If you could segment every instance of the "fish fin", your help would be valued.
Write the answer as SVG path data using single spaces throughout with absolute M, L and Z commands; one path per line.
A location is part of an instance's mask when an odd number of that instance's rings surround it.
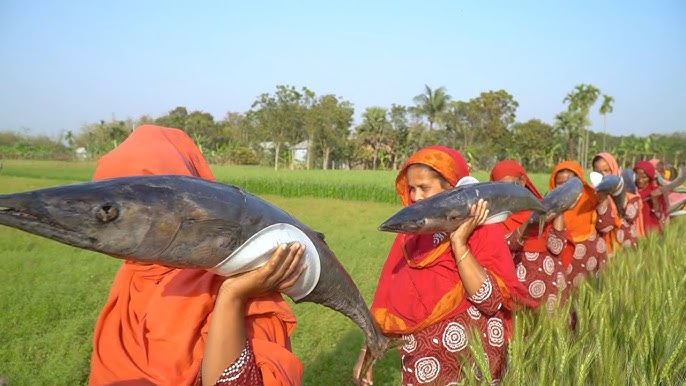
M 512 212 L 508 211 L 505 211 L 498 213 L 488 217 L 485 221 L 484 224 L 492 224 L 502 222 L 507 219 L 511 214 L 512 216 Z
M 538 221 L 538 228 L 539 226 L 538 234 L 538 238 L 540 239 L 542 235 L 544 228 L 547 216 L 548 215 L 540 215 Z

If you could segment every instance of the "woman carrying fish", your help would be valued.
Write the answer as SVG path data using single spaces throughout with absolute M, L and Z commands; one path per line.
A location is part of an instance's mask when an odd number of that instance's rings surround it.
M 607 199 L 610 210 L 615 223 L 613 229 L 607 233 L 606 241 L 608 244 L 608 254 L 612 253 L 616 246 L 631 247 L 636 247 L 638 238 L 643 236 L 643 230 L 641 210 L 642 206 L 640 196 L 626 191 L 622 210 L 623 216 L 619 217 L 619 212 L 617 206 L 613 200 Z M 608 153 L 602 152 L 595 155 L 592 161 L 593 170 L 603 175 L 603 177 L 611 175 L 620 177 L 620 169 L 614 157 Z
M 490 378 L 494 381 L 499 379 L 505 367 L 506 353 L 512 322 L 512 310 L 519 299 L 526 301 L 526 291 L 517 279 L 510 253 L 497 225 L 482 225 L 488 215 L 487 202 L 481 200 L 471 208 L 471 217 L 450 234 L 441 233 L 416 235 L 398 234 L 393 244 L 381 274 L 371 309 L 375 322 L 386 335 L 404 337 L 406 344 L 400 348 L 402 385 L 429 383 L 435 385 L 453 384 L 466 377 L 482 377 L 469 351 L 470 330 L 476 329 L 484 347 Z M 431 146 L 418 151 L 406 161 L 396 179 L 396 189 L 403 207 L 450 189 L 469 174 L 467 165 L 458 151 L 440 146 Z M 371 374 L 367 374 L 366 382 L 371 382 Z
M 296 324 L 294 315 L 278 291 L 291 284 L 299 274 L 293 269 L 303 254 L 302 248 L 278 249 L 268 263 L 260 269 L 227 279 L 200 269 L 175 269 L 153 264 L 144 264 L 126 260 L 116 275 L 108 297 L 95 325 L 89 385 L 129 384 L 158 385 L 194 385 L 198 384 L 249 385 L 271 384 L 300 385 L 302 365 L 290 350 L 290 335 Z M 141 175 L 176 174 L 194 176 L 214 181 L 212 173 L 202 155 L 191 139 L 180 130 L 147 125 L 138 128 L 121 144 L 98 161 L 94 179 Z
M 646 232 L 651 231 L 662 232 L 662 227 L 668 219 L 667 210 L 667 206 L 663 194 L 659 188 L 656 179 L 656 172 L 654 166 L 648 161 L 637 161 L 634 167 L 634 171 L 636 174 L 636 185 L 640 197 L 642 201 L 642 214 L 643 224 Z
M 586 276 L 590 274 L 597 276 L 599 271 L 605 264 L 607 256 L 607 244 L 603 236 L 603 234 L 612 230 L 614 221 L 606 199 L 602 204 L 598 199 L 594 188 L 589 185 L 584 178 L 582 168 L 576 161 L 563 161 L 556 166 L 551 174 L 548 187 L 551 191 L 564 183 L 571 177 L 577 176 L 583 185 L 581 196 L 575 205 L 563 213 L 565 225 L 573 240 L 574 252 L 571 259 L 563 259 L 568 284 L 578 287 Z
M 568 256 L 564 259 L 569 261 L 573 250 L 569 242 L 571 238 L 565 230 L 564 218 L 562 214 L 552 215 L 539 236 L 538 226 L 531 226 L 527 223 L 532 212 L 525 211 L 514 214 L 501 223 L 500 226 L 514 259 L 518 279 L 528 291 L 528 297 L 538 306 L 544 303 L 548 312 L 553 313 L 558 306 L 565 303 L 569 295 L 570 289 L 568 285 L 561 256 Z M 490 174 L 490 181 L 511 182 L 527 188 L 540 200 L 542 196 L 528 176 L 522 166 L 513 160 L 505 160 L 495 165 Z

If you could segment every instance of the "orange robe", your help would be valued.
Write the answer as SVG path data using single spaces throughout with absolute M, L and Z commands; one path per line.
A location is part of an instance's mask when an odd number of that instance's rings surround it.
M 224 278 L 202 270 L 169 268 L 154 264 L 148 265 L 125 261 L 116 276 L 105 304 L 96 322 L 89 385 L 193 385 L 198 380 L 207 334 L 217 292 Z M 98 161 L 94 179 L 139 175 L 174 174 L 196 176 L 210 180 L 215 180 L 202 155 L 191 139 L 181 130 L 146 125 L 138 128 L 119 146 Z M 266 384 L 298 385 L 302 375 L 302 365 L 292 353 L 289 337 L 296 325 L 295 317 L 281 295 L 276 293 L 251 300 L 246 306 L 246 335 Z

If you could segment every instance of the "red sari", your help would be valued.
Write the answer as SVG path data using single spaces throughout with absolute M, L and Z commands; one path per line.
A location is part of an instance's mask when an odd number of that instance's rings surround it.
M 569 296 L 570 288 L 567 283 L 564 267 L 562 263 L 561 255 L 565 254 L 571 256 L 573 249 L 570 242 L 571 238 L 565 230 L 557 231 L 551 223 L 547 223 L 539 237 L 538 227 L 532 227 L 520 243 L 516 230 L 529 219 L 531 212 L 526 211 L 513 214 L 499 225 L 512 254 L 518 279 L 527 290 L 528 297 L 537 307 L 544 303 L 547 311 L 552 314 L 559 305 L 564 305 Z M 505 160 L 495 165 L 490 174 L 490 181 L 498 181 L 508 176 L 524 178 L 525 187 L 530 191 L 540 200 L 542 196 L 528 176 L 522 166 L 511 160 Z
M 623 218 L 619 217 L 618 209 L 614 201 L 608 197 L 611 214 L 614 221 L 613 228 L 607 233 L 605 238 L 608 245 L 608 254 L 612 253 L 615 248 L 621 246 L 628 246 L 635 247 L 637 244 L 637 238 L 643 235 L 643 224 L 640 210 L 641 202 L 637 195 L 629 192 L 625 192 L 626 200 L 622 209 L 625 214 Z M 615 176 L 620 176 L 620 170 L 615 158 L 610 153 L 602 152 L 593 156 L 605 160 L 610 169 L 610 173 Z
M 662 224 L 668 219 L 667 208 L 667 204 L 663 197 L 659 198 L 661 205 L 660 211 L 654 208 L 651 198 L 651 192 L 659 188 L 656 179 L 656 172 L 654 166 L 648 161 L 639 161 L 635 163 L 634 171 L 639 169 L 643 170 L 649 178 L 649 184 L 642 189 L 639 189 L 638 192 L 643 204 L 642 207 L 642 215 L 645 231 L 651 231 L 662 232 Z
M 382 271 L 371 309 L 374 320 L 385 334 L 404 336 L 408 343 L 401 348 L 403 384 L 431 383 L 440 385 L 460 380 L 467 376 L 461 371 L 462 354 L 469 358 L 467 343 L 469 328 L 477 329 L 486 352 L 492 379 L 499 379 L 505 364 L 507 341 L 512 324 L 511 311 L 518 300 L 526 301 L 526 291 L 517 280 L 509 251 L 496 225 L 479 226 L 468 239 L 469 250 L 489 275 L 477 293 L 470 297 L 465 292 L 450 244 L 448 235 L 441 233 L 430 235 L 413 235 L 399 234 L 394 242 Z M 459 179 L 468 175 L 468 168 L 458 151 L 433 145 L 419 151 L 407 160 L 396 179 L 396 189 L 403 205 L 411 204 L 409 187 L 405 174 L 410 165 L 418 163 L 430 166 L 445 178 L 450 184 L 455 185 Z

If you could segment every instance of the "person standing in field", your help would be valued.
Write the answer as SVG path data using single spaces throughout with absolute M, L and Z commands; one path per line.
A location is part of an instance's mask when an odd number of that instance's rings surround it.
M 89 384 L 94 385 L 285 385 L 300 385 L 302 365 L 291 351 L 290 336 L 296 323 L 293 313 L 278 292 L 293 284 L 302 271 L 294 271 L 304 249 L 295 244 L 289 248 L 280 247 L 263 267 L 245 274 L 227 278 L 199 269 L 179 269 L 125 260 L 116 275 L 108 297 L 95 325 Z M 98 161 L 94 176 L 95 180 L 125 176 L 171 174 L 194 176 L 213 181 L 214 177 L 203 156 L 190 138 L 182 130 L 146 125 L 135 129 L 125 141 Z
M 512 254 L 516 268 L 517 276 L 528 292 L 528 296 L 537 306 L 544 304 L 548 313 L 553 313 L 560 305 L 564 305 L 569 296 L 570 288 L 567 282 L 563 260 L 569 262 L 573 253 L 573 248 L 571 244 L 571 236 L 566 232 L 563 214 L 554 215 L 549 218 L 540 236 L 538 226 L 527 224 L 532 211 L 522 211 L 514 214 L 499 224 Z M 495 165 L 490 174 L 490 181 L 511 182 L 526 188 L 540 200 L 543 198 L 521 165 L 512 160 L 504 160 Z
M 579 178 L 583 185 L 581 196 L 575 205 L 563 213 L 564 220 L 567 230 L 571 234 L 574 247 L 574 254 L 569 262 L 563 260 L 563 265 L 565 266 L 568 284 L 578 287 L 586 276 L 590 274 L 597 277 L 600 270 L 606 263 L 607 253 L 607 244 L 603 235 L 613 229 L 614 222 L 611 212 L 608 208 L 607 200 L 600 202 L 593 187 L 588 184 L 583 175 L 582 167 L 575 161 L 563 161 L 556 166 L 550 176 L 548 189 L 552 190 L 566 182 L 569 178 L 574 176 Z
M 469 352 L 470 330 L 475 329 L 485 350 L 490 379 L 496 383 L 505 369 L 507 347 L 512 325 L 512 311 L 517 301 L 527 302 L 526 291 L 517 279 L 510 253 L 498 225 L 482 225 L 489 214 L 486 201 L 481 200 L 470 208 L 473 216 L 451 234 L 397 235 L 382 270 L 371 308 L 372 315 L 379 328 L 387 335 L 403 337 L 407 343 L 400 348 L 402 385 L 430 384 L 435 385 L 454 384 L 467 377 L 480 379 L 484 376 L 480 371 Z M 430 146 L 417 151 L 406 161 L 396 178 L 395 188 L 404 207 L 452 188 L 463 178 L 469 176 L 468 167 L 459 151 L 439 146 Z M 363 383 L 372 384 L 370 370 Z M 358 372 L 364 349 L 354 371 Z
M 609 198 L 608 202 L 612 215 L 615 220 L 615 227 L 607 234 L 606 241 L 608 244 L 608 251 L 611 251 L 615 246 L 636 247 L 638 238 L 644 235 L 641 210 L 642 206 L 641 200 L 639 196 L 626 191 L 623 206 L 624 217 L 620 218 L 619 213 L 614 201 Z M 609 175 L 620 176 L 620 170 L 615 158 L 609 153 L 602 152 L 595 155 L 592 161 L 593 170 L 603 175 L 604 177 Z
M 667 209 L 667 204 L 657 184 L 655 167 L 648 161 L 637 161 L 634 167 L 634 171 L 636 174 L 636 186 L 643 205 L 642 208 L 642 214 L 643 224 L 646 232 L 653 231 L 661 233 L 663 225 L 667 222 L 668 218 Z

